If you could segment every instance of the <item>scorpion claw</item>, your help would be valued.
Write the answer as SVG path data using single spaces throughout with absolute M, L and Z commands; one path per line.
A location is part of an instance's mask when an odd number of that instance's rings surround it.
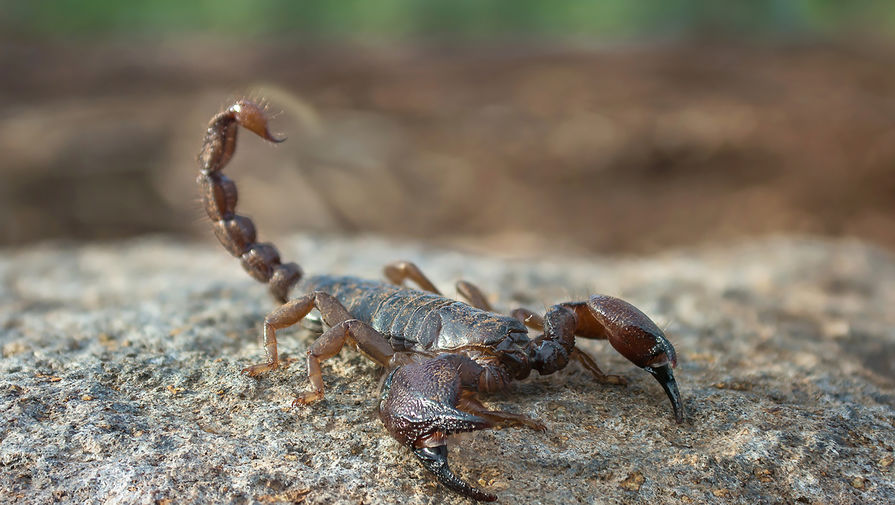
M 305 392 L 298 396 L 293 400 L 291 405 L 292 407 L 303 406 L 307 406 L 312 404 L 323 399 L 325 395 L 321 392 L 315 391 Z
M 684 419 L 684 409 L 680 394 L 672 370 L 677 363 L 676 351 L 661 329 L 645 314 L 629 303 L 619 299 L 603 295 L 598 295 L 590 298 L 586 305 L 588 309 L 579 311 L 583 324 L 582 330 L 589 338 L 606 338 L 615 349 L 633 363 L 653 375 L 665 391 L 671 401 L 676 421 L 681 424 Z
M 606 375 L 599 379 L 603 383 L 622 386 L 627 386 L 628 384 L 627 379 L 622 376 L 618 375 Z
M 681 424 L 684 420 L 684 410 L 680 395 L 673 373 L 671 364 L 667 363 L 659 366 L 648 366 L 643 368 L 655 377 L 662 387 L 671 401 L 676 421 Z
M 244 368 L 242 371 L 243 374 L 249 377 L 258 377 L 263 374 L 278 368 L 278 363 L 263 363 Z
M 460 494 L 478 501 L 492 502 L 497 500 L 497 496 L 481 490 L 469 484 L 462 480 L 453 473 L 448 465 L 447 458 L 447 448 L 445 444 L 433 447 L 425 447 L 413 449 L 413 453 L 427 470 L 434 474 L 438 481 L 446 487 Z
M 471 386 L 470 377 L 481 374 L 481 367 L 468 358 L 457 355 L 442 355 L 433 359 L 401 366 L 391 371 L 384 380 L 380 395 L 379 415 L 389 433 L 403 445 L 407 446 L 426 468 L 446 487 L 465 496 L 481 501 L 494 501 L 498 498 L 463 481 L 452 472 L 447 463 L 446 437 L 453 434 L 490 428 L 495 425 L 490 416 L 500 417 L 498 413 L 479 409 L 474 413 L 461 410 L 463 403 L 463 389 Z M 525 424 L 537 429 L 544 427 L 535 421 L 527 424 L 522 416 L 512 416 L 517 424 Z

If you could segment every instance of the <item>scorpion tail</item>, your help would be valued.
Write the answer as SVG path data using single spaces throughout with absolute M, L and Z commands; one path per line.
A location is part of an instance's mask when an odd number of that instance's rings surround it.
M 235 150 L 238 126 L 245 128 L 266 140 L 277 143 L 285 140 L 274 137 L 269 131 L 266 117 L 261 107 L 247 100 L 240 100 L 210 120 L 202 150 L 199 155 L 200 173 L 197 179 L 206 213 L 213 223 L 214 233 L 228 252 L 239 258 L 245 270 L 258 281 L 268 283 L 271 294 L 280 303 L 287 301 L 289 290 L 301 279 L 302 271 L 296 263 L 282 264 L 277 250 L 271 243 L 257 243 L 254 223 L 247 217 L 236 214 L 237 192 L 235 183 L 220 172 L 232 157 Z
M 481 373 L 480 367 L 467 358 L 456 355 L 444 355 L 421 362 L 408 364 L 392 370 L 384 381 L 380 397 L 379 415 L 390 434 L 402 444 L 409 447 L 425 468 L 429 471 L 446 487 L 465 496 L 481 501 L 494 501 L 498 498 L 467 483 L 453 473 L 447 463 L 446 438 L 453 433 L 473 431 L 493 427 L 492 422 L 483 417 L 459 410 L 456 406 L 460 403 L 462 389 L 469 385 L 467 381 L 471 375 Z

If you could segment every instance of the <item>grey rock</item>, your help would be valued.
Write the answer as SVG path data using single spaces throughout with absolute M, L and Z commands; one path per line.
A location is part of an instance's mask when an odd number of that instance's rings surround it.
M 678 425 L 658 384 L 602 342 L 582 342 L 604 369 L 628 377 L 628 387 L 596 384 L 576 365 L 548 377 L 532 377 L 505 393 L 486 398 L 492 406 L 537 417 L 549 426 L 547 434 L 509 429 L 462 435 L 452 441 L 451 460 L 456 473 L 498 495 L 503 503 L 895 503 L 893 471 L 895 415 L 895 258 L 861 243 L 782 238 L 670 252 L 653 257 L 522 260 L 481 257 L 370 238 L 344 239 L 298 236 L 280 245 L 285 257 L 298 259 L 308 272 L 350 273 L 378 278 L 382 263 L 401 258 L 416 261 L 447 294 L 460 277 L 478 282 L 502 311 L 521 305 L 539 310 L 554 302 L 604 293 L 625 297 L 665 327 L 679 354 L 678 378 L 688 411 L 687 423 Z M 263 359 L 256 341 L 262 319 L 273 306 L 263 286 L 254 282 L 218 246 L 180 244 L 161 237 L 101 245 L 46 245 L 0 252 L 0 503 L 198 504 L 203 503 L 468 503 L 434 483 L 406 451 L 388 436 L 374 413 L 379 371 L 350 349 L 325 364 L 327 400 L 310 408 L 289 408 L 293 395 L 307 386 L 303 359 L 258 380 L 242 376 L 238 370 Z M 282 357 L 301 358 L 312 336 L 303 329 L 281 331 Z

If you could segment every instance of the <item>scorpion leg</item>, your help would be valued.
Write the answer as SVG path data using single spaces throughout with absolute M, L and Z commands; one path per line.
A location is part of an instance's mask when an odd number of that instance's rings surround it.
M 456 283 L 456 288 L 459 294 L 472 306 L 489 312 L 494 312 L 486 297 L 480 289 L 475 285 L 469 282 L 461 280 Z
M 627 385 L 627 381 L 623 376 L 605 374 L 599 367 L 592 357 L 583 350 L 576 346 L 570 355 L 571 359 L 579 362 L 587 371 L 591 373 L 595 380 L 602 383 L 620 385 Z
M 401 285 L 408 279 L 416 283 L 422 290 L 437 294 L 440 294 L 439 290 L 433 284 L 422 272 L 416 264 L 408 261 L 396 261 L 385 266 L 384 273 L 388 280 L 394 284 Z
M 390 434 L 403 445 L 409 448 L 425 468 L 429 471 L 446 487 L 469 498 L 482 501 L 494 501 L 498 498 L 469 484 L 455 475 L 448 466 L 446 438 L 453 433 L 474 431 L 493 427 L 496 422 L 513 422 L 517 424 L 525 424 L 522 417 L 513 417 L 479 408 L 477 402 L 470 402 L 471 392 L 477 389 L 478 378 L 482 373 L 483 367 L 467 357 L 460 355 L 445 354 L 396 368 L 386 377 L 380 396 L 379 415 Z M 473 412 L 463 410 L 471 407 Z
M 630 361 L 653 375 L 660 384 L 671 402 L 676 420 L 683 423 L 684 409 L 672 370 L 676 363 L 676 353 L 672 345 L 655 323 L 634 306 L 620 299 L 603 295 L 595 295 L 586 302 L 567 302 L 551 307 L 544 318 L 544 335 L 532 340 L 530 352 L 533 367 L 542 374 L 548 374 L 564 367 L 570 358 L 578 360 L 591 371 L 599 378 L 612 382 L 617 380 L 604 374 L 589 357 L 575 347 L 575 336 L 587 338 L 608 340 L 613 347 Z M 513 311 L 520 316 L 525 316 L 522 311 Z
M 501 411 L 490 410 L 478 401 L 473 392 L 464 391 L 460 399 L 458 407 L 459 409 L 469 413 L 486 419 L 495 425 L 502 425 L 520 427 L 525 427 L 542 432 L 546 431 L 546 426 L 542 423 L 530 417 L 524 415 Z
M 528 327 L 542 332 L 544 328 L 544 317 L 524 308 L 518 308 L 511 311 L 511 316 L 520 321 Z
M 381 366 L 387 367 L 394 353 L 388 341 L 378 332 L 367 324 L 357 319 L 349 319 L 336 324 L 315 340 L 307 352 L 307 361 L 309 380 L 311 384 L 311 390 L 300 395 L 293 401 L 293 405 L 307 405 L 322 399 L 324 395 L 324 386 L 320 366 L 320 362 L 336 355 L 348 341 L 364 355 Z
M 265 363 L 254 365 L 244 369 L 243 373 L 253 377 L 278 368 L 279 362 L 277 347 L 276 330 L 287 328 L 302 320 L 315 306 L 326 305 L 328 295 L 319 292 L 311 293 L 290 301 L 276 308 L 266 316 L 263 324 L 262 343 L 267 359 Z M 351 316 L 344 316 L 343 320 Z
M 300 322 L 313 308 L 317 308 L 323 319 L 330 328 L 311 345 L 307 352 L 308 375 L 312 390 L 297 398 L 295 403 L 307 404 L 323 398 L 323 384 L 320 362 L 337 354 L 347 341 L 357 348 L 363 354 L 381 366 L 388 366 L 391 358 L 394 353 L 387 339 L 368 325 L 353 318 L 340 302 L 334 297 L 322 291 L 316 291 L 291 301 L 275 309 L 266 316 L 263 327 L 263 343 L 267 357 L 267 362 L 246 368 L 242 371 L 251 377 L 278 368 L 279 360 L 277 351 L 276 330 L 286 328 Z

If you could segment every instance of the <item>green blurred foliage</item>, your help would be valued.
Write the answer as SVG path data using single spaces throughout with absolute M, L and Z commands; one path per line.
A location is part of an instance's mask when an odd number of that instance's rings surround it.
M 822 36 L 857 33 L 887 36 L 895 35 L 895 0 L 552 0 L 331 0 L 165 0 L 143 1 L 100 0 L 1 0 L 0 5 L 0 27 L 5 33 L 25 37 L 82 37 L 182 35 L 223 35 L 235 37 L 377 38 L 387 40 L 413 38 L 482 38 L 507 37 L 558 38 L 640 38 L 698 36 L 744 37 L 755 36 Z

